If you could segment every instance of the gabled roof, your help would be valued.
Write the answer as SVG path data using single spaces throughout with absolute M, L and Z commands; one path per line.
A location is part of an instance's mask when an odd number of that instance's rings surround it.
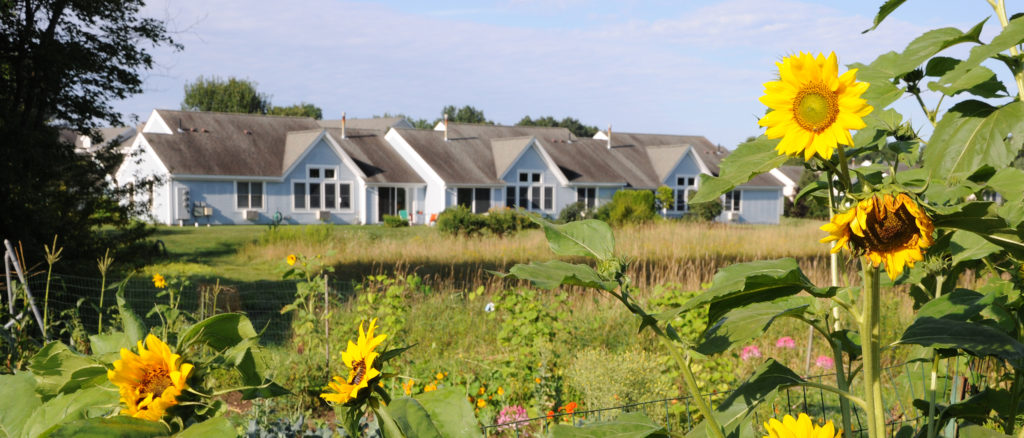
M 358 166 L 365 176 L 368 183 L 421 184 L 426 183 L 419 175 L 394 149 L 384 138 L 384 132 L 376 130 L 366 130 L 354 129 L 346 127 L 346 137 L 341 139 L 341 129 L 327 129 L 328 134 Z
M 576 138 L 569 129 L 560 127 L 517 126 L 490 125 L 455 123 L 448 122 L 449 139 L 466 137 L 485 138 L 487 139 L 532 136 L 540 140 L 575 140 Z M 434 129 L 443 132 L 443 124 Z
M 316 129 L 320 127 L 313 118 L 283 117 L 226 113 L 158 110 L 154 112 L 172 129 L 172 134 L 144 133 L 145 138 L 171 174 L 248 176 L 261 177 L 281 177 L 289 132 Z M 295 138 L 293 144 L 302 142 Z
M 531 136 L 529 137 L 518 137 L 491 139 L 491 145 L 496 173 L 499 178 L 503 176 L 508 170 L 523 153 L 523 151 L 536 139 Z
M 542 145 L 559 167 L 570 183 L 577 184 L 593 183 L 598 184 L 621 184 L 636 188 L 656 188 L 659 182 L 654 178 L 654 170 L 643 148 L 635 146 L 627 146 L 608 148 L 605 141 L 585 138 L 572 141 L 541 141 Z
M 373 118 L 348 118 L 346 121 L 346 130 L 351 129 L 363 129 L 385 131 L 392 127 L 399 128 L 413 128 L 414 126 L 404 118 L 400 117 L 375 117 Z M 341 128 L 342 124 L 341 119 L 334 119 L 330 120 L 319 120 L 318 123 L 321 127 L 328 128 Z
M 490 139 L 476 136 L 460 135 L 454 136 L 449 131 L 449 140 L 445 141 L 443 131 L 437 131 L 396 128 L 394 129 L 436 173 L 445 182 L 451 184 L 480 185 L 500 185 L 505 183 L 497 177 Z

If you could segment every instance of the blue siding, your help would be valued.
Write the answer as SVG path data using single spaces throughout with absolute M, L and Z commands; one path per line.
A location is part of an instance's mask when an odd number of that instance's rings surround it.
M 504 181 L 511 186 L 519 184 L 519 171 L 541 172 L 541 186 L 551 186 L 554 197 L 551 210 L 543 210 L 543 203 L 538 213 L 556 217 L 561 208 L 575 201 L 574 189 L 561 186 L 560 182 L 534 146 L 530 146 L 509 169 L 504 176 Z M 500 203 L 504 204 L 505 197 L 503 192 Z
M 745 188 L 741 187 L 741 198 L 739 215 L 736 221 L 741 223 L 762 224 L 778 224 L 782 213 L 782 209 L 780 200 L 782 199 L 782 188 Z
M 699 177 L 702 173 L 698 164 L 691 151 L 688 151 L 670 172 L 666 176 L 660 183 L 675 190 L 677 186 L 677 178 L 682 177 L 695 178 L 695 183 L 699 184 Z M 685 211 L 666 210 L 666 216 L 671 217 L 682 217 Z
M 354 224 L 359 222 L 359 213 L 358 208 L 361 204 L 364 196 L 358 189 L 359 185 L 357 176 L 342 161 L 336 152 L 325 140 L 321 138 L 293 168 L 291 172 L 286 175 L 282 184 L 274 184 L 273 189 L 268 191 L 274 201 L 272 205 L 284 215 L 286 223 L 297 224 L 315 224 L 320 222 L 317 217 L 318 211 L 323 210 L 330 211 L 330 219 L 326 222 L 338 224 Z M 351 188 L 351 208 L 343 210 L 339 208 L 329 209 L 322 208 L 316 209 L 301 209 L 295 209 L 293 201 L 293 183 L 305 181 L 307 177 L 307 169 L 311 166 L 323 166 L 335 169 L 336 177 L 333 181 L 337 183 L 349 183 Z M 375 216 L 367 216 L 368 222 L 373 222 Z

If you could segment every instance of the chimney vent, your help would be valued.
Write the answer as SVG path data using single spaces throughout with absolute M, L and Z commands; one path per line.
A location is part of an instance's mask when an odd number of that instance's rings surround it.
M 610 150 L 612 147 L 612 125 L 610 124 L 608 125 L 607 136 L 607 148 Z
M 344 112 L 342 113 L 341 124 L 341 138 L 344 139 L 346 138 L 346 113 Z
M 446 112 L 444 115 L 444 140 L 445 142 L 449 141 L 448 132 L 448 115 Z

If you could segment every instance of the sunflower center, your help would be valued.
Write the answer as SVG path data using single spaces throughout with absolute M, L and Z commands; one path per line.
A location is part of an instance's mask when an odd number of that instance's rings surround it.
M 799 91 L 794 101 L 794 118 L 799 125 L 806 130 L 818 133 L 823 131 L 834 123 L 839 111 L 836 93 L 830 90 L 822 83 L 808 84 Z
M 915 239 L 919 231 L 916 224 L 916 218 L 902 205 L 894 211 L 889 211 L 879 204 L 877 214 L 868 214 L 863 238 L 854 235 L 850 238 L 860 246 L 872 251 L 890 251 L 904 246 Z
M 366 365 L 364 360 L 360 360 L 354 363 L 353 366 L 350 377 L 350 385 L 359 385 L 362 381 L 365 376 L 367 369 Z
M 139 385 L 140 393 L 142 394 L 151 393 L 158 397 L 169 387 L 172 386 L 167 370 L 161 367 L 147 369 Z

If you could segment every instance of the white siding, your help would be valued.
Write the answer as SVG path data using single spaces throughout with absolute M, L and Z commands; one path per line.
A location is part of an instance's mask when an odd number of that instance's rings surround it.
M 172 223 L 171 187 L 168 183 L 169 173 L 145 139 L 141 134 L 136 136 L 126 155 L 124 162 L 115 174 L 116 185 L 123 187 L 129 184 L 135 185 L 140 181 L 152 178 L 158 178 L 162 181 L 154 186 L 152 192 L 152 204 L 148 213 L 155 222 L 165 224 Z M 137 190 L 133 200 L 144 205 L 150 202 L 148 190 Z
M 440 177 L 397 131 L 392 129 L 385 135 L 385 139 L 396 151 L 419 175 L 427 184 L 422 197 L 417 194 L 417 199 L 423 199 L 416 209 L 423 211 L 423 215 L 428 219 L 433 214 L 438 214 L 447 207 L 445 196 L 445 183 Z

